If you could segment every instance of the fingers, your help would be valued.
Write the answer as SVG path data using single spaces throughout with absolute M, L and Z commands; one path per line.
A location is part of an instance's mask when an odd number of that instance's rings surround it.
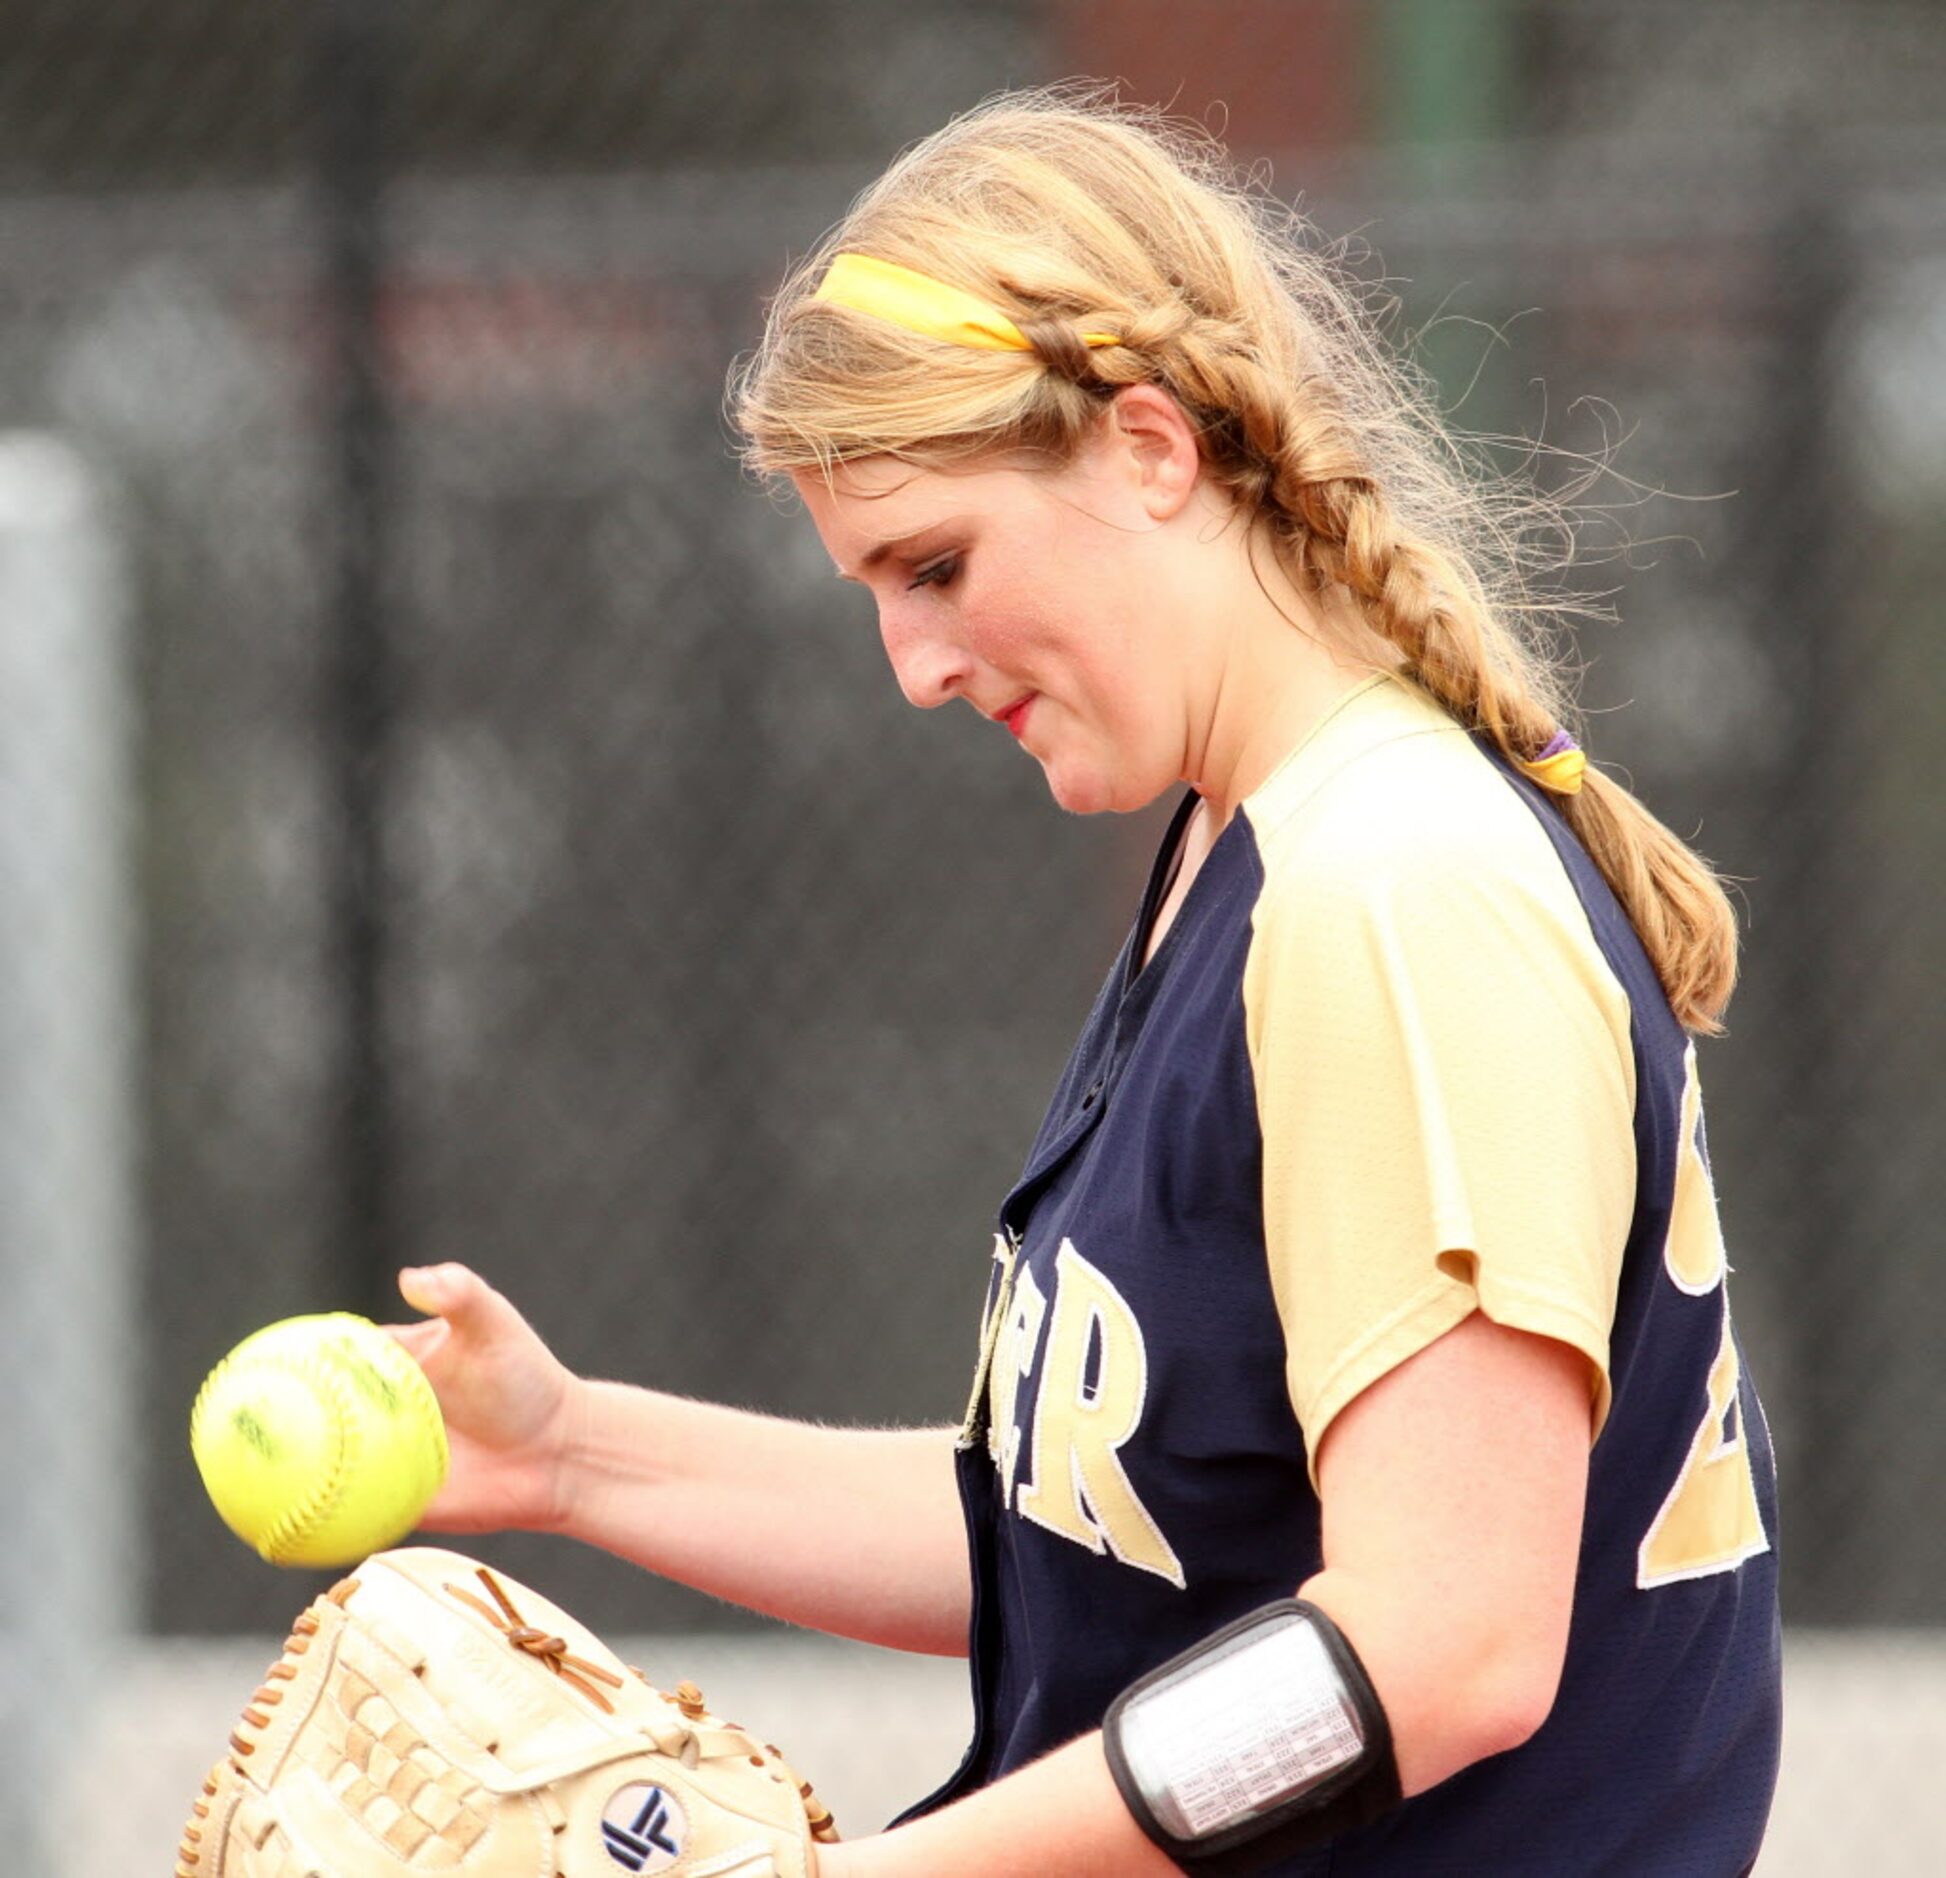
M 450 1327 L 443 1318 L 433 1317 L 411 1324 L 388 1324 L 380 1327 L 417 1360 L 423 1364 L 450 1336 Z
M 397 1280 L 402 1297 L 414 1307 L 428 1314 L 421 1323 L 389 1327 L 396 1338 L 423 1363 L 437 1356 L 443 1363 L 464 1354 L 467 1361 L 506 1360 L 535 1353 L 546 1356 L 546 1348 L 515 1306 L 470 1268 L 453 1261 L 432 1266 L 402 1269 Z
M 465 1337 L 476 1350 L 489 1327 L 491 1311 L 505 1302 L 482 1279 L 461 1264 L 449 1263 L 430 1267 L 404 1268 L 397 1276 L 398 1289 L 407 1303 L 427 1316 L 415 1323 L 384 1327 L 422 1365 L 428 1364 L 457 1336 Z
M 496 1291 L 473 1271 L 455 1261 L 427 1267 L 405 1268 L 398 1274 L 399 1291 L 408 1303 L 431 1316 L 444 1318 L 458 1330 L 479 1330 L 485 1328 L 484 1320 L 499 1310 L 509 1309 Z

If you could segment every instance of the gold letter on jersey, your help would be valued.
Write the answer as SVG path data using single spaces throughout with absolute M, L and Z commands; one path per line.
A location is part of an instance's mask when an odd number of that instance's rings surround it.
M 1053 1316 L 1035 1404 L 1031 1481 L 1021 1483 L 1016 1503 L 1019 1514 L 1077 1543 L 1183 1586 L 1186 1579 L 1176 1554 L 1132 1488 L 1117 1452 L 1138 1430 L 1146 1401 L 1147 1354 L 1139 1320 L 1108 1278 L 1064 1239 L 1058 1249 Z
M 1719 1351 L 1708 1380 L 1708 1408 L 1678 1479 L 1639 1549 L 1637 1583 L 1645 1589 L 1729 1570 L 1768 1549 L 1741 1419 L 1739 1396 L 1740 1368 L 1733 1332 L 1726 1312 Z
M 1671 1220 L 1665 1244 L 1665 1265 L 1671 1281 L 1690 1296 L 1706 1296 L 1722 1282 L 1728 1266 L 1715 1192 L 1701 1144 L 1701 1091 L 1694 1044 L 1690 1044 L 1685 1055 L 1685 1085 L 1680 1118 L 1680 1153 L 1673 1192 Z
M 1000 1475 L 1003 1500 L 1011 1498 L 1019 1460 L 1020 1431 L 1015 1421 L 1019 1383 L 1031 1371 L 1047 1307 L 1030 1269 L 1023 1264 L 1003 1303 L 1005 1310 L 994 1349 L 990 1388 L 989 1452 Z
M 1718 1348 L 1708 1379 L 1705 1409 L 1679 1473 L 1638 1551 L 1637 1585 L 1645 1590 L 1729 1570 L 1768 1549 L 1742 1417 L 1739 1359 L 1728 1308 L 1727 1287 L 1728 1264 L 1715 1196 L 1701 1145 L 1701 1092 L 1693 1044 L 1686 1054 L 1686 1078 L 1681 1114 L 1681 1150 L 1663 1259 L 1667 1277 L 1688 1299 L 1713 1300 L 1722 1320 Z
M 988 1301 L 982 1319 L 978 1356 L 967 1408 L 955 1445 L 962 1451 L 978 1446 L 983 1439 L 995 1453 L 989 1413 L 989 1383 L 996 1345 L 1010 1299 L 1016 1264 L 1016 1251 L 1013 1243 L 1005 1234 L 995 1233 L 993 1255 L 994 1269 L 989 1279 Z

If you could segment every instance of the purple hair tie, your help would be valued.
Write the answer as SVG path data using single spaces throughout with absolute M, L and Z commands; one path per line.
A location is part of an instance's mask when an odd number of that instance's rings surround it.
M 1519 764 L 1522 771 L 1550 792 L 1559 795 L 1572 795 L 1580 791 L 1586 767 L 1585 759 L 1578 743 L 1565 729 L 1557 729 L 1546 745 L 1535 757 Z

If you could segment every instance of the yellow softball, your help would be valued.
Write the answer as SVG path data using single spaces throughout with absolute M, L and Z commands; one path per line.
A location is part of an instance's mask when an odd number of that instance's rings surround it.
M 345 1312 L 282 1319 L 245 1339 L 212 1369 L 193 1402 L 190 1430 L 192 1453 L 213 1504 L 229 1528 L 274 1565 L 335 1568 L 389 1547 L 413 1530 L 446 1475 L 449 1449 L 437 1400 L 419 1364 L 371 1320 Z

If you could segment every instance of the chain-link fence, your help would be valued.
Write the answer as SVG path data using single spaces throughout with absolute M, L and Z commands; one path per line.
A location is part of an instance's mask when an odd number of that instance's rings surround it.
M 76 10 L 18 0 L 0 11 L 0 369 L 0 671 L 0 933 L 0 1226 L 13 1310 L 0 1342 L 14 1525 L 0 1698 L 15 1737 L 114 1635 L 275 1634 L 313 1584 L 255 1566 L 211 1517 L 185 1452 L 185 1407 L 204 1368 L 246 1330 L 307 1308 L 381 1309 L 396 1264 L 461 1256 L 510 1291 L 575 1367 L 837 1420 L 950 1419 L 961 1406 L 989 1222 L 1128 909 L 1154 828 L 1061 819 L 1030 766 L 898 701 L 862 601 L 837 591 L 807 526 L 740 480 L 720 418 L 723 367 L 754 338 L 763 292 L 893 149 L 999 85 L 1087 70 L 1197 114 L 1222 101 L 1234 139 L 1333 232 L 1367 231 L 1464 423 L 1608 461 L 1590 569 L 1627 622 L 1583 635 L 1596 749 L 1744 884 L 1749 962 L 1730 1037 L 1704 1055 L 1741 1318 L 1785 1468 L 1787 1618 L 1797 1627 L 1881 1628 L 1870 1675 L 1932 1733 L 1906 1750 L 1913 1788 L 1946 1740 L 1938 1664 L 1916 1628 L 1945 1622 L 1939 1417 L 1923 1331 L 1941 1318 L 1938 1025 L 1940 653 L 1946 483 L 1946 20 L 1930 5 L 1428 0 L 1086 4 L 1086 0 L 664 0 L 664 4 L 168 0 Z M 614 1632 L 721 1628 L 728 1613 L 590 1553 L 510 1540 L 480 1547 Z M 1931 1869 L 1918 1815 L 1861 1810 L 1851 1723 L 1792 1774 L 1879 1871 Z M 1849 1655 L 1828 1637 L 1807 1653 L 1805 1714 L 1840 1712 Z

